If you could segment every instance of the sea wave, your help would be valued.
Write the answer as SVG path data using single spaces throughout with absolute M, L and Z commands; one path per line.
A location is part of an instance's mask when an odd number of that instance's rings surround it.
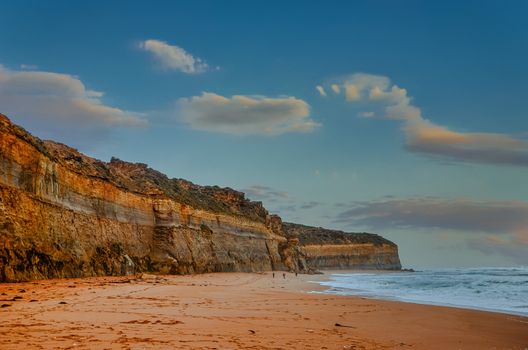
M 358 295 L 368 297 L 436 305 L 452 306 L 528 316 L 528 267 L 487 267 L 485 268 L 459 268 L 425 269 L 415 272 L 381 273 L 352 273 L 344 272 L 330 275 L 329 280 L 319 283 L 328 287 L 325 293 L 344 295 Z

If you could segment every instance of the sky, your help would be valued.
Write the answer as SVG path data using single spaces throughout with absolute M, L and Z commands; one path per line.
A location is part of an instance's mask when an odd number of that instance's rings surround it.
M 41 138 L 63 142 L 93 157 L 107 161 L 113 156 L 129 161 L 146 163 L 171 177 L 184 178 L 203 185 L 220 185 L 244 191 L 250 199 L 262 201 L 268 210 L 288 221 L 349 231 L 378 233 L 398 244 L 404 267 L 528 266 L 528 124 L 526 101 L 528 94 L 528 2 L 524 1 L 227 1 L 165 1 L 148 2 L 108 1 L 20 1 L 1 1 L 0 12 L 0 112 Z

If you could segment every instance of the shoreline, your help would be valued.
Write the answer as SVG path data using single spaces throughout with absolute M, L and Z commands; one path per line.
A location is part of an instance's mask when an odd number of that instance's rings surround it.
M 0 309 L 0 341 L 3 349 L 49 349 L 53 348 L 98 349 L 242 349 L 246 348 L 267 349 L 422 349 L 525 349 L 528 345 L 528 317 L 453 307 L 428 305 L 368 298 L 357 296 L 341 296 L 310 291 L 327 289 L 317 283 L 327 278 L 331 272 L 327 270 L 324 275 L 297 275 L 286 273 L 286 279 L 277 271 L 273 279 L 271 273 L 224 273 L 178 276 L 144 275 L 140 278 L 130 277 L 99 277 L 0 284 L 0 304 L 11 304 Z
M 389 301 L 422 305 L 426 305 L 444 307 L 460 309 L 496 313 L 508 315 L 524 317 L 528 318 L 528 313 L 523 313 L 498 309 L 477 307 L 478 306 L 463 305 L 444 303 L 438 303 L 431 301 L 421 301 L 391 297 L 380 295 L 350 294 L 327 293 L 323 292 L 332 288 L 331 286 L 318 285 L 323 288 L 320 293 L 328 295 L 335 295 L 349 297 L 355 297 L 376 300 Z M 323 274 L 326 278 L 323 278 L 315 283 L 328 281 L 330 280 L 329 276 L 335 274 L 349 274 L 360 273 L 377 274 L 394 273 L 409 272 L 407 271 L 379 270 L 322 270 Z

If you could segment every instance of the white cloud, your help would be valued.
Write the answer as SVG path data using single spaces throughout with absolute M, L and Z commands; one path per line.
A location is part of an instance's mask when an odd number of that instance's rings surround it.
M 142 115 L 106 105 L 102 101 L 102 92 L 87 89 L 79 78 L 71 75 L 58 73 L 39 71 L 20 71 L 10 70 L 0 66 L 0 112 L 17 119 L 39 123 L 43 125 L 50 124 L 50 128 L 59 123 L 62 128 L 70 126 L 94 128 L 122 125 L 129 126 L 141 126 L 147 124 Z
M 25 70 L 34 70 L 38 69 L 38 66 L 34 65 L 26 64 L 21 64 L 20 67 L 20 69 Z
M 139 48 L 140 48 L 153 54 L 156 59 L 161 63 L 162 67 L 166 69 L 179 71 L 190 74 L 202 73 L 210 69 L 207 63 L 201 59 L 192 55 L 182 48 L 175 45 L 171 45 L 163 41 L 152 39 L 139 42 Z
M 194 129 L 208 131 L 243 135 L 256 134 L 270 136 L 293 132 L 310 132 L 321 125 L 309 118 L 309 106 L 305 101 L 292 97 L 285 97 L 273 98 L 261 96 L 255 96 L 235 95 L 231 97 L 226 97 L 213 93 L 205 92 L 200 96 L 179 99 L 177 103 L 181 120 L 189 125 Z
M 327 96 L 326 92 L 322 86 L 318 85 L 317 87 L 316 85 L 316 90 L 318 91 L 321 96 L 325 97 Z
M 339 94 L 340 92 L 340 86 L 336 84 L 332 84 L 331 87 L 331 89 L 335 92 L 333 93 Z
M 359 116 L 368 117 L 378 116 L 403 121 L 406 138 L 406 147 L 409 151 L 446 158 L 457 161 L 469 162 L 528 166 L 528 141 L 497 133 L 485 133 L 457 132 L 436 124 L 424 118 L 420 109 L 413 104 L 405 89 L 391 83 L 389 77 L 359 73 L 347 77 L 341 81 L 339 86 L 345 90 L 346 101 L 353 103 L 361 101 L 363 105 L 367 104 L 369 109 L 382 108 L 381 113 L 375 113 L 371 110 L 360 112 Z
M 360 99 L 360 92 L 359 88 L 355 85 L 351 84 L 347 84 L 346 86 L 345 84 L 345 95 L 347 100 L 350 101 L 355 101 Z

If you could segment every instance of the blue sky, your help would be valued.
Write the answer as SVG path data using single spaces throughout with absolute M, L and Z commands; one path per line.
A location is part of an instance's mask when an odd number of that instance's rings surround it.
M 246 191 L 250 198 L 263 201 L 267 208 L 290 221 L 347 230 L 378 232 L 399 244 L 404 265 L 419 266 L 519 265 L 528 263 L 528 123 L 526 115 L 528 68 L 528 4 L 524 1 L 451 1 L 435 2 L 406 1 L 308 2 L 303 1 L 229 2 L 137 2 L 5 1 L 0 6 L 0 111 L 40 137 L 63 141 L 90 155 L 107 161 L 112 155 L 130 161 L 143 162 L 174 177 L 182 177 L 200 184 L 216 184 Z

